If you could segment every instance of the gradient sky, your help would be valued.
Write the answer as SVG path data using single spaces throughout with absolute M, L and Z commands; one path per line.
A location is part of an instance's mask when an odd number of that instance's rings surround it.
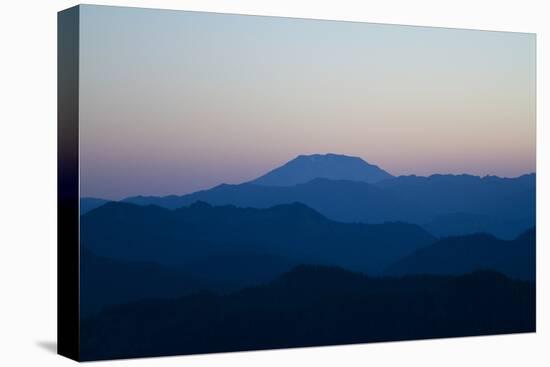
M 331 152 L 359 156 L 395 175 L 444 173 L 513 176 L 535 171 L 535 35 L 528 34 L 250 16 L 115 7 L 83 6 L 81 10 L 80 89 L 80 125 L 81 195 L 117 199 L 133 195 L 182 194 L 224 183 L 240 183 L 254 178 L 300 154 Z

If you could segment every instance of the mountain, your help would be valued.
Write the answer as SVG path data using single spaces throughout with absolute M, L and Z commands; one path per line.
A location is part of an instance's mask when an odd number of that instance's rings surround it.
M 237 351 L 405 340 L 528 332 L 535 332 L 535 286 L 531 283 L 513 280 L 494 272 L 478 272 L 461 276 L 412 276 L 400 278 L 371 278 L 337 268 L 318 266 L 299 266 L 267 284 L 223 295 L 207 292 L 197 293 L 170 300 L 147 300 L 105 309 L 97 317 L 81 320 L 81 356 L 83 360 Z
M 98 255 L 126 261 L 151 261 L 166 265 L 180 265 L 193 263 L 209 257 L 230 256 L 269 256 L 284 259 L 285 264 L 312 263 L 342 266 L 349 269 L 377 274 L 390 264 L 420 248 L 434 242 L 435 238 L 419 226 L 399 222 L 379 224 L 344 223 L 332 221 L 303 204 L 298 203 L 279 205 L 267 209 L 239 208 L 232 206 L 212 206 L 204 202 L 197 202 L 187 207 L 171 210 L 152 205 L 142 206 L 119 202 L 110 202 L 89 212 L 81 217 L 81 240 L 92 251 Z
M 506 239 L 512 239 L 535 224 L 536 178 L 533 173 L 515 178 L 483 177 L 467 175 L 434 175 L 426 177 L 414 176 L 400 176 L 371 184 L 363 182 L 317 178 L 305 183 L 292 186 L 267 186 L 248 183 L 237 185 L 222 184 L 211 189 L 181 196 L 147 197 L 142 196 L 126 198 L 124 201 L 142 205 L 152 204 L 168 208 L 176 208 L 188 205 L 198 200 L 207 202 L 213 205 L 235 205 L 241 207 L 265 208 L 280 204 L 300 202 L 318 211 L 329 219 L 346 222 L 382 223 L 386 221 L 403 221 L 421 225 L 438 236 L 460 235 L 484 231 Z
M 82 197 L 84 198 L 80 198 L 80 215 L 82 215 L 93 209 L 105 204 L 106 203 L 110 201 L 105 199 L 86 197 Z
M 488 269 L 498 271 L 511 277 L 533 281 L 535 280 L 536 264 L 535 260 L 536 244 L 536 233 L 534 227 L 513 240 L 501 240 L 483 233 L 470 235 L 444 238 L 426 247 L 418 249 L 412 254 L 400 260 L 388 268 L 385 274 L 394 275 L 419 274 L 463 274 L 477 270 Z
M 388 221 L 422 222 L 431 219 L 430 213 L 424 209 L 422 203 L 417 203 L 401 198 L 390 192 L 367 183 L 350 181 L 322 179 L 318 178 L 303 184 L 285 187 L 250 184 L 229 185 L 223 184 L 209 190 L 205 190 L 182 196 L 152 197 L 141 196 L 128 198 L 123 201 L 141 205 L 155 205 L 173 209 L 188 205 L 197 201 L 203 201 L 215 205 L 235 205 L 239 207 L 268 208 L 276 205 L 300 202 L 323 214 L 332 220 L 348 222 L 382 223 Z
M 391 178 L 393 176 L 375 165 L 370 164 L 358 157 L 348 156 L 329 153 L 329 154 L 300 155 L 281 166 L 250 182 L 252 184 L 271 186 L 293 186 L 299 184 L 305 183 L 317 178 L 323 178 L 335 180 L 345 180 L 372 183 Z

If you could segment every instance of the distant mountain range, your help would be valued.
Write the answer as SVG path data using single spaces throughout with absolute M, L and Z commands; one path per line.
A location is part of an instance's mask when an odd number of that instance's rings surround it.
M 493 272 L 478 272 L 457 277 L 443 276 L 412 276 L 401 278 L 372 278 L 337 268 L 318 266 L 299 266 L 266 284 L 223 295 L 211 292 L 201 292 L 170 299 L 149 299 L 108 308 L 95 317 L 81 321 L 81 356 L 83 360 L 104 359 L 281 348 L 434 338 L 529 332 L 535 331 L 535 286 L 531 283 L 513 280 Z
M 268 208 L 276 205 L 300 202 L 316 210 L 331 220 L 346 222 L 381 223 L 388 221 L 402 221 L 420 225 L 435 235 L 440 236 L 458 235 L 481 232 L 486 232 L 504 239 L 512 239 L 535 224 L 536 180 L 535 174 L 529 174 L 514 178 L 503 178 L 492 176 L 481 177 L 469 175 L 458 175 L 404 176 L 394 177 L 376 166 L 370 164 L 359 158 L 333 154 L 317 155 L 300 156 L 262 176 L 247 183 L 233 185 L 223 184 L 210 189 L 179 196 L 138 196 L 126 198 L 122 201 L 142 205 L 157 205 L 165 208 L 174 209 L 189 205 L 197 201 L 203 201 L 215 205 L 234 205 L 239 207 Z M 106 202 L 101 199 L 81 198 L 81 214 Z
M 322 178 L 336 180 L 345 180 L 361 182 L 373 183 L 394 177 L 377 166 L 370 164 L 358 157 L 339 155 L 330 153 L 327 154 L 300 155 L 294 159 L 258 178 L 248 183 L 269 186 L 292 186 L 305 183 L 318 178 Z
M 253 257 L 255 265 L 266 261 L 265 269 L 287 270 L 282 264 L 312 263 L 341 266 L 353 270 L 375 274 L 381 272 L 390 264 L 424 246 L 433 243 L 436 239 L 419 226 L 400 222 L 379 224 L 343 223 L 331 221 L 307 206 L 297 203 L 274 206 L 268 209 L 238 208 L 234 206 L 223 206 L 215 207 L 203 202 L 197 202 L 187 207 L 171 210 L 152 205 L 144 206 L 119 202 L 110 202 L 91 211 L 81 217 L 81 241 L 96 255 L 127 261 L 149 261 L 171 266 L 199 263 L 209 259 L 222 257 L 230 263 L 232 257 L 242 258 Z M 214 278 L 218 273 L 213 268 L 204 274 Z M 277 274 L 266 274 L 263 278 L 267 279 Z M 233 269 L 238 273 L 241 269 Z
M 385 274 L 389 275 L 432 274 L 458 275 L 480 270 L 490 269 L 517 279 L 534 281 L 536 273 L 536 238 L 534 227 L 513 240 L 501 240 L 489 235 L 481 233 L 458 237 L 450 237 L 444 238 L 432 244 L 417 250 L 412 254 L 401 259 L 395 264 L 389 267 Z
M 396 196 L 392 193 L 373 185 L 362 182 L 324 179 L 318 178 L 303 184 L 291 186 L 265 186 L 246 183 L 237 185 L 221 185 L 209 190 L 199 191 L 192 194 L 181 196 L 153 197 L 132 197 L 123 201 L 141 205 L 156 205 L 167 208 L 173 209 L 192 204 L 197 201 L 203 201 L 215 205 L 235 205 L 239 207 L 268 208 L 276 205 L 300 202 L 318 211 L 332 220 L 347 222 L 380 223 L 387 221 L 401 221 L 414 222 L 418 218 L 426 220 L 430 217 L 427 209 L 416 203 Z
M 223 284 L 228 287 L 240 287 L 266 281 L 296 265 L 303 263 L 333 265 L 367 273 L 396 275 L 425 273 L 462 274 L 477 270 L 492 269 L 516 278 L 534 280 L 535 262 L 535 229 L 530 229 L 514 240 L 501 240 L 487 234 L 477 234 L 436 239 L 419 226 L 400 222 L 379 224 L 345 223 L 331 221 L 312 209 L 300 203 L 280 205 L 266 209 L 240 208 L 233 206 L 214 207 L 204 202 L 197 202 L 187 207 L 171 210 L 152 205 L 144 206 L 118 202 L 111 202 L 93 210 L 81 217 L 81 239 L 86 248 L 98 255 L 126 262 L 154 262 L 165 266 L 185 269 L 187 273 L 213 284 Z
M 470 175 L 394 176 L 360 158 L 328 154 L 301 156 L 250 182 L 234 185 L 227 184 L 181 196 L 137 196 L 118 201 L 90 198 L 80 199 L 80 275 L 81 357 L 85 360 L 307 346 L 535 331 L 535 277 L 536 263 L 535 196 L 536 178 L 533 173 L 515 178 L 479 177 Z
M 535 230 L 531 229 L 512 241 L 501 240 L 486 234 L 482 234 L 436 239 L 419 226 L 404 223 L 360 224 L 334 222 L 302 204 L 279 205 L 268 209 L 238 208 L 234 206 L 215 207 L 203 202 L 197 202 L 187 207 L 171 210 L 152 205 L 144 206 L 120 202 L 109 202 L 92 210 L 81 217 L 80 277 L 80 312 L 83 318 L 95 317 L 110 307 L 147 300 L 168 300 L 204 291 L 224 293 L 267 283 L 300 264 L 316 264 L 333 265 L 378 276 L 398 276 L 424 274 L 445 275 L 459 275 L 481 270 L 497 271 L 515 279 L 535 280 Z M 327 287 L 333 280 L 329 279 L 311 279 Z

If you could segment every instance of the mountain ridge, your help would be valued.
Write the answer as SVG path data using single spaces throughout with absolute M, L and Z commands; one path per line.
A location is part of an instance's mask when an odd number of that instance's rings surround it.
M 425 247 L 419 249 L 388 267 L 384 274 L 391 275 L 426 274 L 447 275 L 456 275 L 484 269 L 489 269 L 500 272 L 512 278 L 534 281 L 536 265 L 535 257 L 536 247 L 536 230 L 534 226 L 512 240 L 503 240 L 486 233 L 477 233 L 464 236 L 451 236 L 443 238 Z
M 530 173 L 510 178 L 491 175 L 479 176 L 468 174 L 433 174 L 428 176 L 404 175 L 395 177 L 388 174 L 370 183 L 362 176 L 365 170 L 381 170 L 378 166 L 372 165 L 358 157 L 330 153 L 324 154 L 300 155 L 281 166 L 253 180 L 239 184 L 220 184 L 211 188 L 183 195 L 153 196 L 137 196 L 124 198 L 120 201 L 143 205 L 154 204 L 163 207 L 173 209 L 189 205 L 197 201 L 202 201 L 215 205 L 234 205 L 238 207 L 267 208 L 280 204 L 301 202 L 331 220 L 343 222 L 383 223 L 387 221 L 401 221 L 420 225 L 437 236 L 459 235 L 484 231 L 505 239 L 512 239 L 517 235 L 535 224 L 536 174 Z M 101 199 L 81 198 L 81 214 L 107 202 Z M 278 177 L 273 181 L 273 174 Z
M 282 256 L 294 262 L 310 262 L 322 264 L 343 266 L 352 269 L 377 273 L 385 266 L 410 253 L 415 249 L 433 242 L 435 238 L 421 227 L 413 224 L 396 222 L 379 224 L 343 223 L 330 220 L 314 210 L 301 203 L 286 204 L 264 209 L 254 208 L 240 208 L 233 205 L 214 206 L 204 203 L 200 203 L 172 210 L 153 205 L 145 206 L 120 202 L 110 202 L 89 212 L 81 217 L 81 239 L 96 255 L 131 261 L 153 261 L 163 264 L 173 264 L 193 261 L 210 256 L 225 255 L 261 254 Z
M 510 239 L 535 224 L 535 193 L 536 176 L 531 174 L 512 178 L 485 177 L 465 175 L 400 176 L 372 184 L 356 181 L 316 178 L 308 182 L 291 186 L 267 186 L 248 183 L 234 185 L 222 184 L 208 190 L 203 190 L 181 196 L 155 197 L 131 197 L 123 200 L 141 205 L 154 204 L 168 208 L 175 208 L 187 205 L 199 200 L 215 205 L 233 204 L 239 207 L 265 208 L 279 204 L 302 202 L 332 220 L 346 222 L 382 223 L 386 221 L 402 221 L 421 225 L 441 236 L 472 233 L 483 230 L 504 238 Z
M 210 292 L 203 292 L 168 300 L 145 300 L 110 308 L 95 318 L 82 320 L 82 356 L 84 360 L 199 353 L 328 345 L 524 332 L 533 332 L 536 328 L 535 286 L 531 283 L 514 280 L 497 273 L 484 271 L 456 277 L 446 276 L 413 276 L 398 278 L 373 278 L 334 267 L 303 265 L 295 268 L 266 284 L 223 295 Z

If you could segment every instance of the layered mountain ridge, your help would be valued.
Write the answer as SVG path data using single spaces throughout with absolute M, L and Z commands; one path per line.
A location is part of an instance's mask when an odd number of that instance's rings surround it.
M 136 196 L 127 198 L 122 201 L 142 205 L 157 205 L 165 208 L 174 209 L 189 205 L 197 201 L 203 201 L 215 205 L 234 205 L 239 207 L 268 208 L 277 205 L 298 202 L 305 204 L 330 219 L 343 222 L 381 223 L 388 221 L 403 221 L 420 225 L 437 236 L 460 235 L 479 232 L 486 232 L 505 239 L 512 239 L 535 224 L 535 195 L 536 174 L 528 174 L 513 178 L 490 176 L 481 177 L 472 175 L 435 174 L 430 176 L 392 176 L 385 171 L 357 157 L 332 154 L 301 155 L 256 179 L 240 184 L 221 184 L 213 188 L 184 195 L 154 196 Z M 104 204 L 106 200 L 90 198 L 81 198 L 81 215 L 89 210 Z

